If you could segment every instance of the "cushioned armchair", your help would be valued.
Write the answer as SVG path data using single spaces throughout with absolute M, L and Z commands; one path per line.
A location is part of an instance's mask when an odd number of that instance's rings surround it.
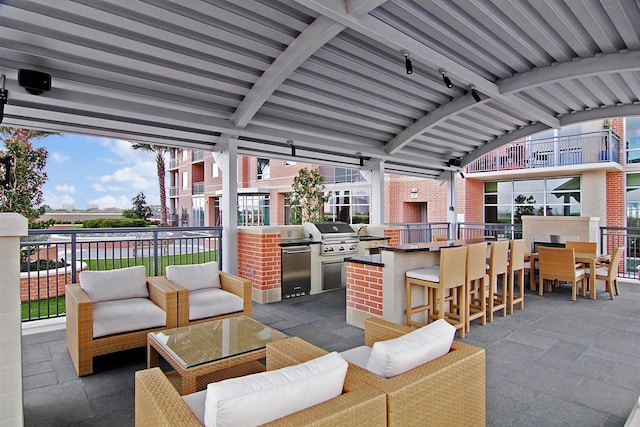
M 448 425 L 467 426 L 486 425 L 485 370 L 485 349 L 454 341 L 448 353 L 433 360 L 391 378 L 384 378 L 350 362 L 347 376 L 356 381 L 363 382 L 385 393 L 387 400 L 387 425 L 403 426 L 407 425 L 444 426 Z M 375 343 L 398 338 L 414 330 L 410 327 L 396 324 L 377 318 L 372 317 L 365 321 L 365 345 L 372 347 Z M 273 354 L 279 347 L 279 342 L 271 343 L 272 351 L 271 360 L 267 360 L 267 369 L 275 368 L 274 363 L 299 363 L 326 353 L 324 350 L 303 341 L 295 353 L 284 349 L 277 354 Z M 297 339 L 293 338 L 284 341 Z
M 289 371 L 285 374 L 282 369 L 295 369 L 302 366 L 279 357 L 280 354 L 296 353 L 300 347 L 304 351 L 308 344 L 297 338 L 280 340 L 277 351 L 267 344 L 267 375 L 276 374 L 285 389 L 255 391 L 265 383 L 265 376 L 258 380 L 251 376 L 240 378 L 233 384 L 234 394 L 230 399 L 236 402 L 229 405 L 220 399 L 222 388 L 230 388 L 231 384 L 218 383 L 205 390 L 181 397 L 158 367 L 136 372 L 135 385 L 135 423 L 137 427 L 152 426 L 183 427 L 202 426 L 216 406 L 220 417 L 234 417 L 232 413 L 240 411 L 251 418 L 276 405 L 287 407 L 299 405 L 298 400 L 316 399 L 325 392 L 325 382 L 332 382 L 331 388 L 335 388 L 336 378 L 332 372 L 305 366 L 295 374 Z M 384 393 L 352 379 L 346 371 L 346 362 L 337 355 L 332 355 L 340 359 L 343 365 L 336 389 L 332 393 L 334 397 L 319 399 L 323 401 L 292 412 L 285 408 L 285 415 L 264 424 L 271 426 L 336 426 L 340 425 L 367 426 L 378 426 L 386 424 L 386 399 Z M 263 423 L 253 421 L 231 422 L 227 419 L 225 425 L 254 425 Z M 237 382 L 244 382 L 246 394 L 238 395 Z M 302 379 L 298 376 L 310 373 L 315 379 L 308 376 Z M 307 392 L 298 392 L 300 387 L 305 388 Z M 269 362 L 275 356 L 278 360 Z M 259 397 L 255 393 L 265 393 Z
M 127 268 L 105 271 L 84 271 L 80 273 L 80 284 L 66 285 L 66 335 L 68 349 L 78 376 L 93 374 L 93 358 L 97 356 L 145 346 L 148 332 L 177 327 L 177 291 L 163 283 L 154 284 L 146 279 L 144 265 Z
M 234 316 L 245 315 L 251 317 L 252 313 L 252 286 L 250 281 L 229 273 L 219 271 L 217 261 L 210 263 L 166 266 L 166 277 L 158 277 L 150 278 L 151 282 L 164 284 L 176 290 L 178 294 L 178 326 L 185 326 L 192 324 Z

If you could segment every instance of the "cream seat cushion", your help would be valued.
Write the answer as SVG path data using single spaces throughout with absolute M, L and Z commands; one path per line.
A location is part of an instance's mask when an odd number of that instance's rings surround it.
M 94 303 L 97 302 L 133 298 L 148 298 L 149 294 L 146 282 L 146 273 L 144 265 L 105 271 L 82 271 L 79 276 L 80 286 Z
M 127 299 L 99 302 L 93 304 L 93 337 L 96 338 L 113 334 L 166 326 L 166 313 L 159 307 L 150 300 L 146 298 L 131 298 Z
M 429 267 L 406 271 L 406 277 L 411 278 L 438 283 L 440 279 L 439 274 L 440 276 L 440 271 L 439 267 Z
M 190 291 L 211 288 L 220 288 L 219 270 L 217 262 L 208 262 L 208 263 L 184 265 L 172 265 L 166 267 L 166 275 L 168 279 L 186 288 Z
M 452 344 L 456 329 L 443 318 L 430 324 L 397 338 L 389 340 L 376 342 L 373 347 L 362 346 L 340 353 L 344 359 L 369 371 L 385 378 L 390 378 L 415 368 L 448 353 Z
M 244 304 L 244 299 L 232 293 L 216 288 L 210 289 L 202 289 L 189 292 L 189 320 L 194 320 L 242 311 Z
M 342 392 L 348 364 L 339 354 L 333 352 L 324 356 L 293 366 L 209 384 L 206 391 L 204 409 L 204 424 L 209 427 L 218 426 L 257 426 L 283 417 L 339 396 Z

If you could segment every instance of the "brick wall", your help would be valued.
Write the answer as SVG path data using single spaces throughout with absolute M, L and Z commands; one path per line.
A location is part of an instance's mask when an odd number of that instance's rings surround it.
M 465 181 L 465 190 L 466 194 L 465 201 L 465 222 L 484 222 L 484 216 L 483 185 L 483 181 L 467 178 Z
M 617 226 L 622 227 L 626 226 L 625 221 L 625 212 L 624 199 L 625 189 L 624 172 L 606 172 L 606 226 Z
M 281 257 L 279 244 L 281 239 L 280 233 L 262 234 L 250 233 L 239 231 L 238 236 L 237 257 L 238 255 L 238 275 L 244 278 L 251 280 L 253 288 L 263 291 L 279 288 L 281 287 L 280 279 L 281 261 Z
M 346 301 L 347 307 L 353 308 L 376 315 L 382 316 L 382 267 L 349 262 L 347 265 L 347 284 Z
M 422 221 L 421 213 L 423 204 L 427 203 L 427 222 L 443 222 L 447 221 L 447 184 L 440 185 L 434 180 L 415 178 L 401 177 L 396 175 L 392 175 L 385 181 L 385 222 L 392 223 L 413 223 Z
M 384 236 L 390 238 L 387 243 L 387 245 L 391 246 L 392 245 L 396 245 L 400 243 L 400 230 L 398 229 L 385 229 L 384 232 Z

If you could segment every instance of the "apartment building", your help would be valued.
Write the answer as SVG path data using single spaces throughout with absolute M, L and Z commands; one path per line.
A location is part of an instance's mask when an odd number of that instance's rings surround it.
M 522 215 L 566 215 L 599 217 L 601 226 L 636 226 L 640 224 L 640 116 L 585 122 L 543 132 L 501 147 L 469 163 L 463 170 L 464 179 L 457 179 L 455 193 L 458 222 L 499 223 L 519 223 Z M 240 156 L 238 168 L 238 225 L 281 225 L 290 223 L 288 200 L 294 178 L 302 167 L 317 168 L 325 178 L 326 189 L 333 193 L 324 213 L 329 219 L 357 223 L 369 223 L 371 187 L 366 171 L 281 160 Z M 175 225 L 221 225 L 222 174 L 216 162 L 217 152 L 175 149 L 169 161 L 169 204 L 171 221 Z M 387 173 L 385 177 L 385 223 L 447 222 L 449 186 L 436 181 Z

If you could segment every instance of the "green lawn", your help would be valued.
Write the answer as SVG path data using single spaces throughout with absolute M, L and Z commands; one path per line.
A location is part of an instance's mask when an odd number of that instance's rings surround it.
M 44 318 L 51 316 L 52 317 L 56 316 L 59 312 L 61 314 L 65 312 L 65 296 L 61 296 L 57 298 L 44 299 L 37 301 L 25 302 L 21 303 L 22 320 Z

